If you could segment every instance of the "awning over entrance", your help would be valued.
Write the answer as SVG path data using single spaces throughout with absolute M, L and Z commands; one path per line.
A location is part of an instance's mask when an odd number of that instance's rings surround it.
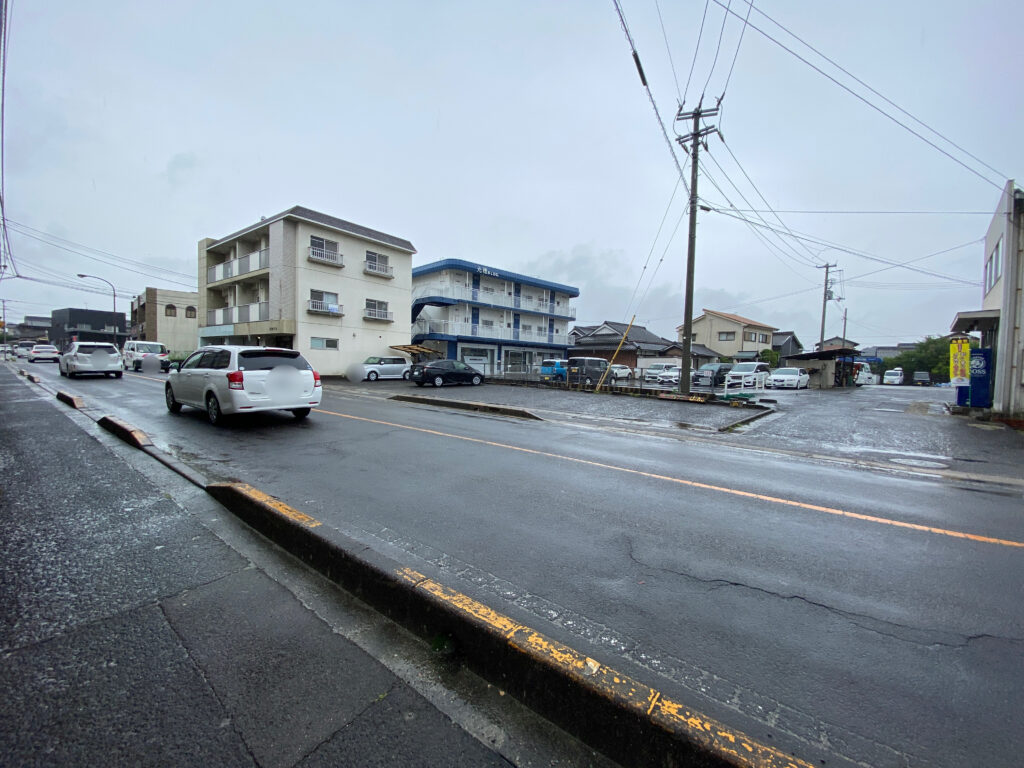
M 410 355 L 417 355 L 442 356 L 437 350 L 425 346 L 412 344 L 414 345 L 392 345 L 388 348 Z
M 999 308 L 989 310 L 980 310 L 961 312 L 957 313 L 951 328 L 952 333 L 967 333 L 976 332 L 987 333 L 996 330 L 999 324 L 1000 312 Z

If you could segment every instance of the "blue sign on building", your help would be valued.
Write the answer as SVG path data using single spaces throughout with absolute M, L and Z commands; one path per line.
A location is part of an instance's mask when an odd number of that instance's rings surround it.
M 972 408 L 990 408 L 992 404 L 992 350 L 987 348 L 977 348 L 971 349 L 970 358 L 970 404 Z

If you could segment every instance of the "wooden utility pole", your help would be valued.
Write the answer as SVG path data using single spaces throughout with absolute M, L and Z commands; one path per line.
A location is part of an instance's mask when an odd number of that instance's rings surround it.
M 831 268 L 837 266 L 837 264 L 830 264 L 826 263 L 825 265 L 820 265 L 816 268 L 824 268 L 825 272 L 823 296 L 822 312 L 819 345 L 819 352 L 824 352 L 824 338 L 826 318 L 827 303 L 830 297 L 830 293 L 829 272 Z
M 689 370 L 692 365 L 691 349 L 696 236 L 697 212 L 698 153 L 703 138 L 718 130 L 713 126 L 700 128 L 700 120 L 704 117 L 711 117 L 718 114 L 718 106 L 704 111 L 701 100 L 695 112 L 683 113 L 681 106 L 676 117 L 676 121 L 692 120 L 692 130 L 688 135 L 676 137 L 679 144 L 685 148 L 688 141 L 690 143 L 691 163 L 691 176 L 689 210 L 689 232 L 687 256 L 685 297 L 684 301 L 683 358 L 680 374 L 680 393 L 688 396 L 691 391 L 691 382 Z

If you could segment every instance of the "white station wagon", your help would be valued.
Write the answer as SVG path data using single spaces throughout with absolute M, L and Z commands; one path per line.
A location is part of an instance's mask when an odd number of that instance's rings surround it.
M 217 345 L 203 347 L 190 355 L 179 365 L 172 362 L 165 388 L 166 406 L 171 413 L 179 413 L 183 405 L 205 410 L 209 421 L 216 426 L 227 415 L 269 410 L 288 410 L 297 419 L 303 419 L 321 402 L 322 390 L 320 376 L 297 350 L 246 346 Z

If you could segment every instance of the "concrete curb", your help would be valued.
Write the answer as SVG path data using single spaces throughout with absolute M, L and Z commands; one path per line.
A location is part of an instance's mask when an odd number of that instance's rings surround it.
M 97 424 L 104 429 L 110 432 L 132 446 L 143 450 L 154 446 L 146 433 L 115 417 L 107 415 L 97 420 Z
M 56 398 L 66 404 L 77 410 L 82 410 L 86 407 L 84 400 L 81 396 L 71 394 L 61 390 L 56 391 Z
M 532 420 L 543 421 L 542 417 L 522 408 L 471 401 L 448 400 L 443 398 L 414 395 L 400 395 L 392 395 L 389 399 L 393 400 L 446 407 L 477 412 L 492 413 Z
M 810 764 L 757 742 L 667 698 L 661 693 L 537 632 L 342 535 L 322 527 L 321 522 L 245 484 L 217 483 L 207 486 L 207 492 L 258 532 L 394 621 L 424 638 L 453 642 L 457 653 L 473 670 L 591 746 L 625 765 L 692 766 L 756 766 L 760 768 L 812 768 Z

